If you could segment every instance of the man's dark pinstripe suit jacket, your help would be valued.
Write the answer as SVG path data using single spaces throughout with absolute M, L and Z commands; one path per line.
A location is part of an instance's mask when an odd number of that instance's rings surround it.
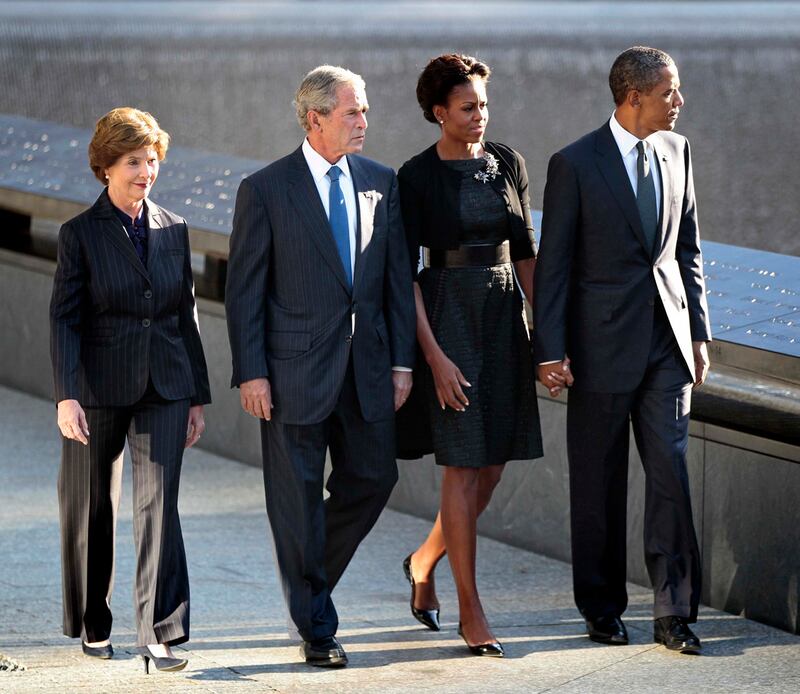
M 169 400 L 189 398 L 194 405 L 211 402 L 206 366 L 198 329 L 191 270 L 188 231 L 184 220 L 148 200 L 148 268 L 142 265 L 104 190 L 91 208 L 62 225 L 59 237 L 58 261 L 51 304 L 51 354 L 54 368 L 56 401 L 75 399 L 84 407 L 128 406 L 138 401 L 145 392 L 150 377 L 158 394 Z
M 226 307 L 233 362 L 232 387 L 257 377 L 269 377 L 274 407 L 273 418 L 285 424 L 306 425 L 323 421 L 334 410 L 351 353 L 356 386 L 363 417 L 370 422 L 394 417 L 391 366 L 414 366 L 416 321 L 413 292 L 400 213 L 397 180 L 391 169 L 358 155 L 348 155 L 358 206 L 357 248 L 352 292 L 349 288 L 324 209 L 301 148 L 296 151 L 243 180 L 237 194 L 226 291 Z

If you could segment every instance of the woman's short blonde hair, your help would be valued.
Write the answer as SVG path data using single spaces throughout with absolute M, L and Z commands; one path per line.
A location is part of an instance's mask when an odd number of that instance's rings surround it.
M 92 139 L 88 147 L 89 165 L 97 179 L 105 185 L 106 181 L 105 170 L 113 165 L 121 156 L 144 147 L 154 147 L 160 162 L 166 155 L 170 138 L 167 132 L 161 129 L 156 120 L 150 113 L 129 107 L 120 107 L 110 111 L 97 121 Z

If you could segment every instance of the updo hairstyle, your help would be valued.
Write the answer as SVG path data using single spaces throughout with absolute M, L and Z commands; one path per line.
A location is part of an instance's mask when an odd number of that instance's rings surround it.
M 439 123 L 433 113 L 433 107 L 437 105 L 446 106 L 450 94 L 455 87 L 468 83 L 471 79 L 477 77 L 487 82 L 491 73 L 489 66 L 471 56 L 455 54 L 445 54 L 431 60 L 424 69 L 419 78 L 416 90 L 417 99 L 426 120 L 432 123 Z

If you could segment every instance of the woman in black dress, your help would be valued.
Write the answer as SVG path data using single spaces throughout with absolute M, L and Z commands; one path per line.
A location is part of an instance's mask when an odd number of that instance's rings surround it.
M 436 143 L 404 164 L 398 173 L 403 214 L 415 279 L 417 327 L 421 366 L 414 396 L 398 421 L 398 446 L 402 458 L 433 451 L 437 464 L 444 466 L 440 512 L 426 541 L 404 561 L 404 570 L 412 588 L 411 606 L 414 617 L 433 630 L 440 629 L 433 571 L 447 552 L 458 592 L 460 619 L 459 632 L 476 655 L 503 656 L 503 650 L 492 634 L 479 598 L 475 575 L 477 517 L 486 507 L 508 461 L 541 458 L 542 444 L 527 326 L 520 291 L 531 301 L 536 250 L 529 207 L 528 180 L 523 158 L 509 146 L 483 141 L 488 116 L 486 86 L 491 70 L 473 57 L 451 54 L 432 59 L 419 78 L 416 95 L 426 119 L 440 126 L 441 136 Z M 421 249 L 425 268 L 416 273 Z M 556 395 L 564 382 L 552 384 Z M 420 434 L 429 427 L 430 441 Z M 416 427 L 408 423 L 421 414 Z

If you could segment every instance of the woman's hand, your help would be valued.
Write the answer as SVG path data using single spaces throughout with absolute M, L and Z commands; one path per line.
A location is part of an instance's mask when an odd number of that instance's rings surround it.
M 67 399 L 59 402 L 57 406 L 57 420 L 60 431 L 65 438 L 78 441 L 85 445 L 88 445 L 88 439 L 90 434 L 86 417 L 85 412 L 76 399 Z
M 434 380 L 437 399 L 442 409 L 447 405 L 460 412 L 464 412 L 469 403 L 468 399 L 461 386 L 472 387 L 455 364 L 439 349 L 435 356 L 428 360 Z
M 203 404 L 190 407 L 188 419 L 186 440 L 184 446 L 188 448 L 194 445 L 199 439 L 205 428 L 203 409 Z

